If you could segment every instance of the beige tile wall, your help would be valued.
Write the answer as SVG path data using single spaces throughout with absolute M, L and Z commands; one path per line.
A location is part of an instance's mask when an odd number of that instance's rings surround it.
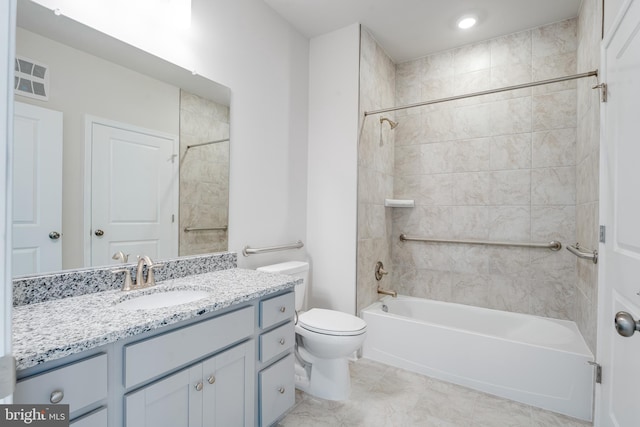
M 391 264 L 390 244 L 391 230 L 391 210 L 384 207 L 384 199 L 393 197 L 394 139 L 394 132 L 387 123 L 379 123 L 380 116 L 369 116 L 361 123 L 358 152 L 358 210 L 357 283 L 357 312 L 377 299 L 377 282 L 374 275 L 376 261 L 382 261 L 387 269 Z M 362 118 L 364 112 L 387 107 L 394 104 L 395 90 L 395 65 L 364 27 L 361 32 L 360 77 L 360 109 Z M 392 283 L 390 277 L 385 277 L 382 284 Z M 385 114 L 384 117 L 395 120 L 394 114 Z
M 551 252 L 544 250 L 399 242 L 400 232 L 437 238 L 476 239 L 546 242 L 556 238 L 566 245 L 578 240 L 597 247 L 598 102 L 590 88 L 593 81 L 581 80 L 531 88 L 394 112 L 392 118 L 401 124 L 393 131 L 379 127 L 378 116 L 368 117 L 363 125 L 359 149 L 358 310 L 377 299 L 372 271 L 375 261 L 382 260 L 391 272 L 381 284 L 404 294 L 577 321 L 591 348 L 595 350 L 595 328 L 597 271 L 591 264 L 581 263 L 567 251 Z M 361 111 L 411 103 L 572 74 L 597 68 L 600 7 L 597 0 L 584 1 L 580 17 L 482 42 L 395 65 L 395 75 L 389 72 L 390 61 L 368 33 L 363 30 L 361 60 Z M 390 197 L 415 199 L 414 209 L 382 208 L 382 199 Z M 387 141 L 393 141 L 394 152 L 388 152 Z M 395 101 L 388 100 L 389 93 L 395 93 Z
M 598 245 L 598 225 L 599 195 L 598 191 L 599 161 L 599 123 L 600 111 L 599 92 L 590 88 L 596 83 L 594 78 L 577 82 L 577 119 L 576 174 L 577 178 L 576 201 L 576 221 L 577 239 L 584 247 L 596 249 Z M 576 322 L 592 351 L 596 350 L 597 308 L 597 265 L 584 260 L 577 260 Z M 600 52 L 602 5 L 601 0 L 584 0 L 577 25 L 578 42 L 577 59 L 578 69 L 582 71 L 592 70 L 600 68 Z
M 211 227 L 226 226 L 228 222 L 229 158 L 229 142 L 220 143 L 192 148 L 187 151 L 186 146 L 229 137 L 229 107 L 221 105 L 187 92 L 181 90 L 180 109 L 180 209 L 179 215 L 180 233 L 179 255 L 187 255 L 227 251 L 227 231 L 206 231 L 184 232 L 184 227 Z
M 395 286 L 400 293 L 492 308 L 569 319 L 575 318 L 576 267 L 574 258 L 569 252 L 445 244 L 403 243 L 396 238 L 401 233 L 437 238 L 546 242 L 558 239 L 565 243 L 575 241 L 576 191 L 576 82 L 567 82 L 433 105 L 397 113 L 400 124 L 396 131 L 394 197 L 416 199 L 416 209 L 393 210 L 392 256 Z M 397 65 L 397 105 L 485 90 L 576 73 L 576 23 L 573 19 L 436 54 Z

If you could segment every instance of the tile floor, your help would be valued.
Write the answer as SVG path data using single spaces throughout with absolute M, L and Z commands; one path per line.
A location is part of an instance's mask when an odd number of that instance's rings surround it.
M 335 402 L 318 399 L 297 390 L 296 405 L 278 425 L 278 427 L 317 427 L 324 426 L 409 427 L 413 426 L 432 427 L 586 427 L 592 424 L 504 399 L 368 360 L 361 359 L 351 364 L 352 388 L 350 401 Z

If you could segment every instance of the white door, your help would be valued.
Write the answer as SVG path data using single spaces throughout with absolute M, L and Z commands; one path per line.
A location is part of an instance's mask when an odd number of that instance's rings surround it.
M 131 255 L 134 262 L 136 255 L 149 255 L 152 259 L 177 257 L 178 213 L 178 185 L 177 138 L 152 131 L 138 129 L 122 124 L 98 122 L 94 120 L 91 125 L 91 266 L 113 264 L 112 255 L 118 251 Z
M 614 327 L 614 316 L 621 311 L 628 313 L 637 321 L 640 317 L 640 0 L 629 1 L 623 18 L 604 42 L 603 61 L 604 75 L 602 81 L 607 82 L 608 100 L 602 104 L 602 133 L 603 137 L 601 171 L 601 222 L 607 226 L 606 243 L 601 246 L 598 345 L 598 357 L 603 369 L 602 386 L 597 400 L 596 425 L 627 427 L 640 426 L 640 406 L 637 389 L 640 385 L 640 332 L 628 337 L 619 336 Z
M 12 267 L 13 275 L 21 275 L 62 270 L 61 228 L 62 220 L 62 160 L 63 138 L 63 114 L 59 112 L 23 103 L 15 102 L 14 109 L 13 174 L 13 236 Z

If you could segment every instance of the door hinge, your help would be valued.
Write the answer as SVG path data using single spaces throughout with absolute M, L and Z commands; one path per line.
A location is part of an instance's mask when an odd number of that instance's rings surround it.
M 600 225 L 599 230 L 599 242 L 604 243 L 606 242 L 606 226 L 602 225 Z
M 16 371 L 15 358 L 10 355 L 6 355 L 0 358 L 0 400 L 12 394 L 15 388 L 16 380 Z
M 172 214 L 171 218 L 171 222 L 174 223 L 175 223 L 175 214 Z
M 601 83 L 597 85 L 592 87 L 592 89 L 600 89 L 600 100 L 602 103 L 607 102 L 607 84 L 605 83 Z
M 602 382 L 602 366 L 596 362 L 590 361 L 588 363 L 593 366 L 594 366 L 595 370 L 595 383 L 597 384 L 601 384 Z

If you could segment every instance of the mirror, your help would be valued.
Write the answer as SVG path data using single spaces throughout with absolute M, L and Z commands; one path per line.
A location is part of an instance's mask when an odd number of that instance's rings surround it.
M 27 0 L 19 0 L 16 36 L 16 85 L 24 91 L 15 93 L 16 109 L 14 152 L 14 276 L 117 263 L 111 256 L 118 251 L 132 255 L 143 254 L 158 258 L 227 251 L 230 92 L 228 88 L 110 37 Z M 46 111 L 61 112 L 61 149 L 46 152 L 56 128 L 36 128 L 28 114 L 50 114 Z M 60 226 L 44 224 L 41 217 L 60 212 Z M 45 169 L 53 169 L 62 179 L 59 188 L 45 174 Z M 59 256 L 42 253 L 47 244 L 60 252 L 58 264 L 48 262 Z M 56 207 L 37 212 L 41 198 L 51 200 Z M 20 122 L 18 104 L 26 105 L 25 119 Z M 21 235 L 33 234 L 38 225 L 36 243 Z

